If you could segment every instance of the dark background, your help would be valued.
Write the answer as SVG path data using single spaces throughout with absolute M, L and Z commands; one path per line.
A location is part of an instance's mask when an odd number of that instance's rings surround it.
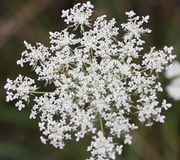
M 64 9 L 71 8 L 76 2 L 86 2 L 82 0 L 77 1 L 73 0 L 0 0 L 0 160 L 82 160 L 88 157 L 86 150 L 89 141 L 85 139 L 77 143 L 73 141 L 67 142 L 64 150 L 58 150 L 49 145 L 43 145 L 40 141 L 39 137 L 38 120 L 30 120 L 29 116 L 31 105 L 27 106 L 21 113 L 14 107 L 14 103 L 5 103 L 5 91 L 3 87 L 5 85 L 7 77 L 14 80 L 18 74 L 31 75 L 30 68 L 26 67 L 22 68 L 16 65 L 16 60 L 20 58 L 20 54 L 25 48 L 22 41 L 26 40 L 34 45 L 36 41 L 48 44 L 48 31 L 59 31 L 66 26 L 61 18 L 61 10 Z M 174 46 L 174 52 L 179 58 L 180 50 L 180 0 L 96 0 L 91 1 L 95 6 L 95 10 L 93 18 L 103 14 L 107 14 L 109 19 L 115 17 L 119 25 L 125 22 L 126 18 L 124 12 L 128 11 L 133 9 L 138 15 L 150 15 L 150 21 L 148 26 L 152 31 L 151 35 L 146 36 L 147 42 L 145 48 L 149 48 L 151 46 L 163 47 L 163 45 Z M 165 112 L 166 117 L 167 116 L 165 124 L 156 124 L 150 128 L 146 128 L 141 126 L 138 132 L 133 133 L 134 139 L 132 145 L 125 147 L 121 160 L 180 160 L 179 150 L 180 152 L 180 106 L 178 101 L 174 101 L 168 96 L 165 90 L 160 98 L 165 98 L 174 105 L 169 111 Z M 170 82 L 162 76 L 160 79 L 164 87 Z

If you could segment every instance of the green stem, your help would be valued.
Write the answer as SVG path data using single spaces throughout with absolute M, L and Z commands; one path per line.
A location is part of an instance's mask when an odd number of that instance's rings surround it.
M 45 92 L 41 91 L 43 92 L 39 91 L 33 91 L 29 93 L 34 94 L 42 94 L 49 93 L 53 93 L 51 92 Z
M 101 117 L 99 113 L 99 115 L 100 127 L 103 134 L 104 134 L 103 122 Z
M 138 110 L 138 107 L 132 104 L 131 103 L 131 107 L 137 110 Z
M 144 72 L 148 70 L 147 68 L 144 69 L 139 72 Z

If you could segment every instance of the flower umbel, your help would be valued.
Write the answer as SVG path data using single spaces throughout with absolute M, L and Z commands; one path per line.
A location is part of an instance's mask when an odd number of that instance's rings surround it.
M 138 122 L 132 117 L 136 117 L 139 121 L 147 126 L 151 125 L 155 122 L 164 122 L 165 116 L 161 114 L 163 110 L 167 110 L 170 106 L 164 99 L 162 103 L 158 101 L 157 94 L 163 91 L 161 84 L 158 80 L 157 74 L 167 68 L 175 57 L 171 54 L 173 47 L 164 47 L 164 49 L 159 51 L 153 46 L 148 53 L 143 54 L 143 45 L 145 42 L 142 38 L 143 34 L 150 33 L 149 29 L 143 27 L 143 24 L 148 22 L 149 16 L 143 17 L 138 16 L 132 11 L 126 13 L 128 19 L 127 23 L 121 25 L 125 32 L 122 41 L 117 40 L 118 30 L 115 19 L 107 20 L 105 16 L 98 17 L 90 26 L 90 18 L 94 6 L 89 2 L 82 4 L 78 3 L 71 9 L 62 12 L 62 16 L 67 24 L 71 24 L 76 30 L 80 25 L 80 36 L 70 33 L 71 29 L 67 28 L 60 32 L 50 32 L 50 46 L 46 47 L 38 42 L 36 48 L 25 42 L 27 50 L 23 52 L 21 59 L 16 62 L 22 67 L 27 63 L 33 68 L 38 77 L 36 81 L 44 81 L 46 85 L 52 85 L 55 91 L 47 92 L 41 92 L 42 88 L 37 88 L 35 84 L 35 80 L 25 77 L 20 76 L 14 81 L 8 79 L 5 87 L 7 90 L 7 101 L 18 100 L 16 105 L 20 110 L 25 107 L 24 102 L 28 101 L 31 94 L 35 95 L 33 100 L 35 104 L 32 108 L 30 118 L 40 117 L 39 127 L 42 134 L 40 138 L 43 143 L 49 143 L 58 148 L 63 149 L 65 145 L 65 140 L 70 140 L 74 134 L 77 142 L 88 134 L 92 136 L 92 140 L 87 150 L 91 152 L 91 156 L 88 160 L 115 160 L 117 155 L 121 155 L 123 144 L 132 144 L 131 131 L 138 128 Z M 117 139 L 121 139 L 121 143 Z
M 71 22 L 76 29 L 79 25 L 81 28 L 81 30 L 85 30 L 83 29 L 83 25 L 91 26 L 90 25 L 89 18 L 90 18 L 92 14 L 92 9 L 95 7 L 88 1 L 87 3 L 83 3 L 82 5 L 79 3 L 78 3 L 72 8 L 67 10 L 63 10 L 62 13 L 62 18 L 66 18 L 65 19 L 64 21 L 68 24 L 71 24 Z
M 35 81 L 33 79 L 26 77 L 22 77 L 24 76 L 20 75 L 16 78 L 17 79 L 13 81 L 9 79 L 7 79 L 7 84 L 3 87 L 8 90 L 7 91 L 6 94 L 7 92 L 6 101 L 8 102 L 16 99 L 18 100 L 15 105 L 20 110 L 25 107 L 25 106 L 24 102 L 28 102 L 29 98 L 29 94 L 30 94 L 36 90 L 37 90 L 37 88 L 35 84 L 34 86 Z

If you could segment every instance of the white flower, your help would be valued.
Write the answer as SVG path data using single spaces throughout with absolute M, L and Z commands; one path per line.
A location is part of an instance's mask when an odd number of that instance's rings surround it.
M 78 38 L 77 40 L 73 38 L 75 38 L 75 35 L 74 34 L 70 34 L 67 30 L 66 28 L 65 30 L 64 30 L 60 32 L 49 32 L 50 37 L 49 37 L 51 41 L 50 42 L 52 45 L 50 49 L 53 51 L 55 51 L 56 49 L 56 51 L 60 50 L 64 47 L 76 44 L 78 42 Z
M 123 145 L 132 143 L 132 138 L 129 133 L 133 130 L 138 129 L 138 121 L 150 127 L 154 122 L 164 122 L 165 117 L 161 112 L 171 107 L 164 99 L 162 103 L 158 100 L 157 94 L 163 90 L 157 76 L 157 72 L 161 72 L 170 66 L 170 62 L 176 57 L 171 54 L 173 48 L 165 46 L 163 50 L 158 51 L 154 47 L 150 49 L 150 53 L 144 53 L 143 45 L 145 42 L 142 38 L 143 34 L 150 33 L 149 29 L 143 27 L 143 24 L 148 22 L 149 16 L 141 17 L 137 16 L 133 11 L 127 12 L 128 22 L 121 25 L 125 32 L 122 41 L 116 39 L 120 29 L 116 25 L 115 19 L 107 20 L 105 15 L 96 18 L 94 22 L 90 25 L 90 18 L 93 6 L 89 2 L 81 4 L 77 3 L 74 7 L 63 12 L 62 16 L 67 24 L 72 24 L 76 29 L 79 25 L 81 30 L 78 36 L 70 32 L 68 27 L 60 32 L 50 32 L 50 47 L 46 47 L 38 42 L 36 48 L 25 42 L 27 50 L 23 52 L 21 59 L 16 62 L 23 67 L 25 62 L 33 67 L 34 71 L 37 75 L 37 80 L 45 82 L 45 84 L 49 84 L 55 89 L 48 92 L 38 91 L 34 80 L 20 75 L 15 81 L 8 79 L 5 87 L 7 91 L 6 101 L 18 100 L 15 105 L 20 110 L 25 107 L 25 102 L 28 102 L 31 94 L 34 96 L 34 105 L 31 110 L 30 118 L 33 119 L 39 117 L 39 128 L 42 134 L 40 138 L 43 144 L 49 143 L 58 148 L 63 149 L 65 145 L 65 141 L 75 137 L 77 142 L 88 134 L 92 136 L 92 140 L 90 145 L 87 150 L 91 152 L 91 156 L 88 160 L 115 160 L 117 154 L 121 154 Z M 173 88 L 172 94 L 178 92 L 179 80 L 170 90 Z M 84 25 L 90 26 L 85 30 Z M 47 89 L 46 86 L 41 90 Z
M 126 12 L 125 13 L 129 18 L 131 18 L 136 15 L 134 11 L 130 10 L 132 11 Z
M 135 41 L 137 45 L 141 45 L 145 42 L 141 39 L 141 35 L 146 33 L 150 33 L 151 31 L 150 29 L 146 29 L 145 27 L 145 29 L 142 27 L 143 23 L 147 23 L 149 18 L 149 16 L 144 17 L 143 16 L 141 21 L 139 16 L 135 16 L 136 14 L 132 11 L 128 12 L 126 12 L 126 14 L 128 17 L 128 22 L 123 24 L 121 24 L 122 28 L 127 32 L 124 36 L 124 40 L 126 44 L 129 41 L 133 41 L 133 39 L 137 39 L 139 41 Z
M 166 102 L 165 98 L 162 103 L 162 107 L 166 110 L 170 108 L 171 106 L 172 108 L 172 105 Z
M 156 52 L 155 47 L 151 48 L 150 52 L 144 55 L 143 58 L 144 58 L 143 65 L 145 65 L 147 69 L 155 70 L 157 72 L 161 72 L 164 68 L 165 67 L 167 68 L 169 62 L 173 62 L 171 61 L 176 57 L 171 54 L 173 49 L 172 47 L 167 48 L 165 45 L 164 50 L 157 51 Z
M 130 135 L 126 135 L 125 138 L 124 143 L 127 144 L 131 144 L 132 142 L 132 137 Z
M 30 63 L 28 64 L 34 68 L 38 65 L 38 62 L 41 63 L 47 59 L 45 58 L 48 58 L 50 54 L 47 47 L 46 47 L 40 43 L 36 43 L 37 47 L 37 48 L 33 46 L 30 44 L 28 44 L 25 40 L 24 43 L 27 49 L 26 51 L 22 52 L 22 56 L 21 59 L 17 61 L 17 64 L 21 66 L 22 68 L 24 65 L 24 63 Z
M 7 79 L 7 83 L 4 87 L 7 91 L 7 95 L 6 99 L 7 101 L 18 100 L 15 105 L 20 110 L 25 107 L 25 106 L 23 102 L 28 102 L 29 98 L 29 94 L 34 91 L 37 90 L 36 84 L 35 86 L 34 83 L 35 83 L 33 79 L 19 75 L 16 79 L 16 80 L 13 81 L 9 79 Z
M 78 3 L 71 9 L 65 10 L 62 11 L 62 18 L 65 18 L 65 22 L 68 24 L 73 23 L 73 25 L 77 28 L 80 24 L 82 31 L 83 29 L 83 25 L 91 26 L 90 25 L 89 18 L 92 14 L 92 10 L 94 7 L 88 0 L 87 3 L 82 4 Z
M 92 156 L 89 160 L 115 160 L 116 155 L 116 151 L 121 154 L 122 146 L 119 146 L 113 143 L 113 141 L 112 137 L 108 137 L 106 138 L 100 130 L 97 134 L 97 138 L 95 135 L 93 138 L 94 141 L 92 141 L 90 146 L 89 146 L 87 150 L 91 152 Z

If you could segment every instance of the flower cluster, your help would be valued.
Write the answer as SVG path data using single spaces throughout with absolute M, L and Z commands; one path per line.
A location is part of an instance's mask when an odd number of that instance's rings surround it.
M 112 137 L 108 137 L 106 138 L 100 130 L 97 134 L 97 137 L 95 136 L 92 137 L 93 141 L 92 141 L 90 146 L 88 147 L 87 151 L 91 151 L 92 155 L 92 157 L 88 160 L 96 160 L 96 159 L 100 160 L 104 160 L 115 159 L 116 155 L 116 151 L 119 154 L 121 154 L 122 150 L 122 145 L 118 145 L 113 143 L 113 141 Z
M 20 75 L 16 78 L 17 79 L 13 81 L 9 79 L 7 79 L 7 84 L 4 86 L 7 90 L 6 94 L 7 92 L 6 100 L 7 102 L 12 101 L 17 99 L 18 100 L 15 105 L 20 110 L 25 107 L 25 105 L 24 103 L 29 101 L 29 94 L 34 93 L 37 89 L 36 85 L 34 85 L 35 81 L 33 79 L 26 77 L 22 77 L 24 76 Z
M 80 24 L 82 30 L 84 29 L 83 26 L 84 25 L 90 26 L 89 18 L 92 16 L 92 11 L 93 13 L 92 9 L 95 7 L 88 1 L 87 3 L 83 3 L 82 5 L 79 3 L 76 4 L 72 9 L 64 10 L 62 11 L 62 15 L 61 17 L 66 19 L 64 21 L 68 24 L 72 23 L 73 25 L 71 26 L 75 26 L 76 29 Z
M 143 54 L 143 44 L 146 42 L 142 39 L 142 35 L 151 32 L 151 30 L 143 27 L 144 23 L 148 22 L 149 16 L 139 17 L 132 11 L 126 13 L 128 19 L 127 23 L 122 24 L 122 29 L 126 32 L 121 41 L 117 40 L 119 29 L 116 25 L 115 19 L 107 20 L 105 15 L 99 17 L 92 23 L 90 19 L 92 12 L 93 5 L 89 2 L 82 4 L 77 4 L 71 9 L 62 12 L 62 16 L 67 24 L 73 24 L 69 27 L 81 28 L 78 36 L 70 32 L 72 28 L 67 28 L 60 32 L 50 32 L 50 46 L 46 47 L 38 42 L 36 46 L 32 46 L 25 41 L 27 51 L 23 52 L 21 59 L 16 62 L 22 67 L 28 62 L 38 76 L 37 81 L 44 81 L 46 85 L 51 85 L 55 89 L 51 92 L 43 92 L 42 88 L 37 90 L 37 88 L 34 84 L 34 80 L 21 76 L 14 81 L 8 79 L 6 86 L 7 92 L 7 101 L 17 99 L 21 102 L 22 100 L 27 101 L 30 94 L 34 94 L 34 105 L 30 114 L 30 118 L 40 117 L 39 127 L 42 134 L 41 139 L 44 144 L 49 143 L 58 148 L 62 149 L 65 144 L 65 140 L 70 140 L 74 135 L 78 141 L 87 135 L 92 135 L 92 141 L 87 150 L 91 152 L 91 156 L 89 160 L 114 160 L 118 154 L 121 155 L 123 144 L 132 144 L 132 139 L 130 132 L 138 128 L 138 121 L 148 126 L 152 125 L 154 121 L 163 123 L 165 117 L 161 112 L 167 109 L 171 106 L 164 99 L 162 103 L 158 101 L 157 94 L 163 91 L 161 85 L 158 81 L 157 73 L 161 72 L 169 66 L 174 57 L 171 53 L 173 47 L 164 47 L 164 49 L 159 51 L 152 47 L 149 52 Z M 16 103 L 19 109 L 23 108 L 22 104 Z M 122 139 L 121 143 L 118 139 Z
M 170 66 L 166 72 L 166 77 L 169 79 L 173 79 L 169 85 L 167 87 L 167 91 L 170 96 L 175 100 L 180 100 L 180 63 L 177 61 L 176 61 L 171 65 L 173 66 Z

